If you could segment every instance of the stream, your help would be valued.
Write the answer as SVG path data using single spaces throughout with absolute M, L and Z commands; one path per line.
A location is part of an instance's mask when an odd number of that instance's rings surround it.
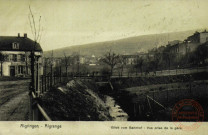
M 119 105 L 117 104 L 116 103 L 114 99 L 115 98 L 109 97 L 111 96 L 106 96 L 106 102 L 105 100 L 106 106 L 110 107 L 109 108 L 109 112 L 114 121 L 127 121 L 129 116 L 128 115 L 127 113 L 123 111 Z

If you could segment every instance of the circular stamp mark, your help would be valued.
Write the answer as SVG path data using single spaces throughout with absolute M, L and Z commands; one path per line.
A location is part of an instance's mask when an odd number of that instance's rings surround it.
M 201 124 L 201 123 L 204 119 L 204 112 L 202 107 L 199 103 L 194 100 L 190 99 L 184 99 L 178 102 L 177 102 L 173 108 L 172 113 L 172 120 L 173 120 L 175 125 L 178 127 L 182 128 L 184 130 L 194 130 L 198 128 Z

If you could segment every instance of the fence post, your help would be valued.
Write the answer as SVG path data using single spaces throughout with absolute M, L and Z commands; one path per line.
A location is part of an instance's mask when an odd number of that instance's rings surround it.
M 155 90 L 153 90 L 153 100 L 155 100 Z M 155 105 L 154 101 L 152 105 L 153 105 L 152 108 L 153 113 L 154 111 Z
M 54 73 L 53 81 L 53 85 L 55 85 L 56 81 L 56 78 Z
M 39 112 L 36 104 L 33 109 L 33 119 L 34 121 L 38 121 L 39 119 Z
M 41 79 L 42 89 L 41 90 L 41 94 L 43 94 L 43 93 L 44 89 L 43 91 L 44 87 L 43 85 L 44 83 L 44 78 L 42 74 Z
M 44 77 L 45 83 L 44 88 L 45 86 L 44 92 L 46 92 L 47 85 L 46 74 Z
M 133 103 L 134 109 L 134 117 L 136 117 L 136 103 Z
M 141 112 L 140 103 L 139 106 L 139 117 L 141 117 Z
M 45 93 L 47 91 L 48 83 L 47 76 L 45 76 Z
M 61 69 L 61 65 L 60 67 L 60 83 L 61 81 L 62 72 Z
M 50 78 L 50 86 L 49 91 L 51 89 L 53 82 L 53 76 L 48 77 Z
M 49 89 L 49 85 L 50 79 L 49 81 L 49 76 L 47 76 L 47 92 Z
M 49 88 L 50 79 L 49 81 L 49 76 L 47 76 L 47 92 Z
M 29 120 L 32 121 L 33 119 L 33 110 L 32 106 L 33 102 L 32 92 L 33 90 L 32 86 L 32 82 L 30 82 L 30 90 L 29 95 L 30 99 L 29 110 Z
M 48 76 L 48 86 L 47 91 L 48 91 L 50 87 L 50 81 L 51 83 L 50 78 L 50 76 Z

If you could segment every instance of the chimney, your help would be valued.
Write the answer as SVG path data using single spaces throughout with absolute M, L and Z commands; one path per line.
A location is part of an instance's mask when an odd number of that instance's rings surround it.
M 18 37 L 20 37 L 20 33 L 18 33 Z
M 27 33 L 24 33 L 24 38 L 27 38 Z

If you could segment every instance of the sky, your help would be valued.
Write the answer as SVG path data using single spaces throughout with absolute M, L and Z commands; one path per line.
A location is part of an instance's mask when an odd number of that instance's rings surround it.
M 0 36 L 16 36 L 19 32 L 22 37 L 25 32 L 29 38 L 34 39 L 33 33 L 32 33 L 28 16 L 29 14 L 29 5 L 33 13 L 37 30 L 38 32 L 39 24 L 39 18 L 41 15 L 40 28 L 41 38 L 39 42 L 41 45 L 44 51 L 75 45 L 120 39 L 135 36 L 159 33 L 182 31 L 197 29 L 208 28 L 208 0 L 0 0 Z

